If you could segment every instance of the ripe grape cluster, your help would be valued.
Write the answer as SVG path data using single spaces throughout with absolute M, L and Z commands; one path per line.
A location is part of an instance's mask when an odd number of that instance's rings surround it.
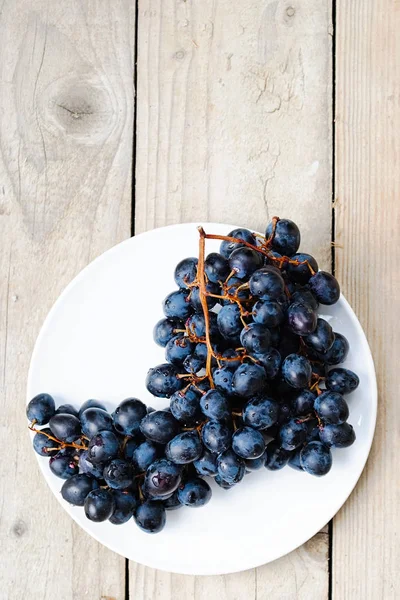
M 162 410 L 154 410 L 135 398 L 125 399 L 110 415 L 99 401 L 89 400 L 78 411 L 69 404 L 57 407 L 49 394 L 41 394 L 32 399 L 27 408 L 27 416 L 34 431 L 33 446 L 37 453 L 49 458 L 50 471 L 65 481 L 61 490 L 62 498 L 74 505 L 83 506 L 87 519 L 122 524 L 132 517 L 143 531 L 154 533 L 164 528 L 167 510 L 205 505 L 211 499 L 211 489 L 205 477 L 210 476 L 222 489 L 229 489 L 241 482 L 246 474 L 264 467 L 273 471 L 287 466 L 317 476 L 328 474 L 332 464 L 332 448 L 346 448 L 356 440 L 354 430 L 348 422 L 349 410 L 345 397 L 358 387 L 359 379 L 352 371 L 337 366 L 346 359 L 349 342 L 318 314 L 319 304 L 332 305 L 340 298 L 339 282 L 330 274 L 319 270 L 317 262 L 310 254 L 298 253 L 301 232 L 291 220 L 274 218 L 268 226 L 264 237 L 244 229 L 236 229 L 227 236 L 207 234 L 200 227 L 199 256 L 183 259 L 175 268 L 176 289 L 163 300 L 164 317 L 154 327 L 154 341 L 165 349 L 166 362 L 150 369 L 146 379 L 147 390 L 157 398 L 169 398 L 169 406 Z M 205 254 L 206 239 L 221 239 L 220 253 Z

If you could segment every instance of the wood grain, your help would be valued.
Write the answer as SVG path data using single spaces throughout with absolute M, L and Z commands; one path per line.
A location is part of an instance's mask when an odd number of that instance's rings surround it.
M 42 600 L 123 599 L 125 591 L 125 561 L 90 538 L 66 514 L 46 486 L 30 447 L 25 414 L 26 379 L 32 348 L 43 319 L 65 285 L 96 255 L 130 235 L 133 89 L 134 7 L 130 1 L 116 0 L 112 2 L 71 0 L 65 3 L 21 0 L 2 3 L 0 22 L 1 137 L 0 142 L 0 341 L 1 412 L 8 417 L 1 420 L 2 457 L 0 484 L 0 596 L 5 599 L 38 598 Z
M 238 224 L 262 231 L 271 217 L 276 214 L 293 218 L 301 227 L 308 250 L 317 257 L 322 268 L 330 267 L 331 213 L 331 42 L 331 1 L 305 0 L 301 3 L 265 0 L 243 0 L 239 3 L 190 0 L 158 3 L 149 0 L 139 2 L 136 204 L 136 233 L 175 222 L 214 221 Z M 328 535 L 320 533 L 304 547 L 273 563 L 254 570 L 222 577 L 190 577 L 173 575 L 130 564 L 130 596 L 136 600 L 225 598 L 230 599 L 269 598 L 286 599 L 303 598 L 321 600 L 328 597 Z
M 400 2 L 393 0 L 350 2 L 339 0 L 337 4 L 336 185 L 337 197 L 336 220 L 336 238 L 344 250 L 337 249 L 336 270 L 345 294 L 360 319 L 371 346 L 378 379 L 379 399 L 377 428 L 369 461 L 357 487 L 334 521 L 333 550 L 333 598 L 357 600 L 396 599 L 400 597 L 399 564 L 400 560 L 398 490 L 400 471 L 398 456 L 400 409 L 398 399 L 398 368 L 400 360 L 400 348 L 398 332 L 398 312 L 400 292 L 400 272 L 395 258 L 400 242 L 400 143 L 398 134 L 400 127 Z

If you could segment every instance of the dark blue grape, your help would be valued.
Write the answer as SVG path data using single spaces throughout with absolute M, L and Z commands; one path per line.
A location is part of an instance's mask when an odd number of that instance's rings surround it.
M 132 459 L 133 453 L 137 447 L 141 444 L 143 440 L 142 436 L 135 436 L 134 438 L 132 437 L 128 438 L 123 446 L 123 452 L 124 458 L 129 460 Z M 153 408 L 151 412 L 155 412 Z
M 303 470 L 315 476 L 321 476 L 325 475 L 330 471 L 332 464 L 332 456 L 329 448 L 322 443 L 317 441 L 314 441 L 307 444 L 300 452 L 300 463 Z
M 261 354 L 267 352 L 270 347 L 270 338 L 271 340 L 269 329 L 264 325 L 257 323 L 252 323 L 242 330 L 240 337 L 241 345 L 251 354 Z
M 292 260 L 298 261 L 300 263 L 304 263 L 296 265 L 289 263 L 287 267 L 287 272 L 290 279 L 294 282 L 298 284 L 303 285 L 307 284 L 312 275 L 312 273 L 308 265 L 309 264 L 311 268 L 314 272 L 318 272 L 318 264 L 316 260 L 311 255 L 304 253 L 299 253 L 292 256 Z
M 284 313 L 281 307 L 278 302 L 274 301 L 268 301 L 260 300 L 253 306 L 253 318 L 255 323 L 259 323 L 264 325 L 268 327 L 276 327 L 282 324 L 285 318 Z
M 231 270 L 229 264 L 228 260 L 220 254 L 213 252 L 208 255 L 205 260 L 204 267 L 205 272 L 209 281 L 214 282 L 212 283 L 224 282 Z
M 130 486 L 133 482 L 133 467 L 131 463 L 125 460 L 115 459 L 109 462 L 104 468 L 103 473 L 103 477 L 109 487 L 113 489 L 123 490 Z
M 141 530 L 147 533 L 158 533 L 164 528 L 166 520 L 165 508 L 161 502 L 147 501 L 138 506 L 134 514 L 134 520 Z
M 316 396 L 316 394 L 310 390 L 304 389 L 292 400 L 293 413 L 297 416 L 302 416 L 311 413 L 314 407 L 314 403 Z
M 265 463 L 267 455 L 267 451 L 265 450 L 263 454 L 258 458 L 254 459 L 248 459 L 244 460 L 246 471 L 250 472 L 258 470 L 265 466 Z
M 36 452 L 41 456 L 50 457 L 56 455 L 60 448 L 58 443 L 48 438 L 45 434 L 46 433 L 51 435 L 51 432 L 49 428 L 45 428 L 41 430 L 45 433 L 36 433 L 33 439 L 33 447 Z
M 234 483 L 230 483 L 224 480 L 220 475 L 216 475 L 216 476 L 214 479 L 215 483 L 220 487 L 225 490 L 229 490 L 237 484 Z
M 170 403 L 171 413 L 178 421 L 187 425 L 193 425 L 201 416 L 199 401 L 199 394 L 194 389 L 190 388 L 185 391 L 180 391 L 176 392 L 171 396 Z
M 55 414 L 61 414 L 59 413 L 66 414 L 71 414 L 77 417 L 79 417 L 79 412 L 75 407 L 70 404 L 63 404 L 56 408 Z
M 307 443 L 311 441 L 320 441 L 320 427 L 317 419 L 313 419 L 306 422 L 307 430 L 307 436 L 306 441 Z
M 138 434 L 140 430 L 140 422 L 147 414 L 147 409 L 145 404 L 136 398 L 127 398 L 118 405 L 113 414 L 113 420 L 116 431 L 126 436 L 134 436 Z
M 157 410 L 144 417 L 141 423 L 140 428 L 146 438 L 156 443 L 165 444 L 178 434 L 179 430 L 179 424 L 172 414 L 166 411 Z
M 82 413 L 80 418 L 82 429 L 84 435 L 90 438 L 97 434 L 100 430 L 113 430 L 113 421 L 111 416 L 105 411 L 101 409 L 97 408 L 89 408 Z
M 294 388 L 299 389 L 308 387 L 310 383 L 312 372 L 311 364 L 306 358 L 297 354 L 291 354 L 285 358 L 282 365 L 282 374 L 286 382 Z
M 176 330 L 180 330 L 184 329 L 184 322 L 178 319 L 174 318 L 165 318 L 158 321 L 153 330 L 153 338 L 156 343 L 161 347 L 165 347 L 170 340 L 177 334 Z
M 243 228 L 239 228 L 231 231 L 228 235 L 228 237 L 232 237 L 241 240 L 256 246 L 256 239 L 254 235 L 248 230 Z M 245 247 L 243 243 L 237 242 L 222 241 L 220 248 L 220 253 L 228 260 L 233 251 L 239 248 Z
M 265 389 L 267 381 L 265 370 L 261 366 L 254 364 L 243 364 L 237 368 L 233 375 L 232 385 L 234 393 L 240 396 L 251 397 L 260 393 Z
M 218 455 L 217 462 L 218 473 L 222 479 L 230 483 L 236 483 L 240 482 L 243 478 L 245 474 L 245 463 L 233 450 L 229 449 Z
M 134 450 L 132 454 L 132 463 L 136 472 L 140 473 L 145 471 L 156 459 L 161 458 L 162 454 L 162 448 L 161 446 L 150 441 L 146 440 L 137 446 Z
M 62 441 L 68 442 L 72 442 L 78 438 L 81 434 L 81 424 L 78 418 L 73 415 L 69 414 L 60 414 L 62 413 L 52 416 L 49 422 L 49 426 L 52 433 L 56 438 Z
M 224 366 L 234 371 L 235 369 L 241 365 L 240 355 L 237 351 L 232 348 L 229 348 L 222 353 L 222 358 L 235 359 L 235 360 L 222 361 Z
M 79 472 L 79 468 L 77 463 L 73 457 L 73 453 L 70 448 L 65 448 L 67 449 L 60 450 L 56 455 L 51 457 L 49 461 L 49 467 L 53 474 L 62 479 L 68 479 Z
M 208 503 L 212 494 L 211 489 L 207 482 L 200 478 L 195 477 L 186 481 L 178 490 L 178 498 L 180 503 L 189 507 L 201 507 Z
M 211 453 L 208 449 L 204 449 L 202 454 L 200 458 L 193 463 L 196 470 L 199 475 L 204 476 L 215 476 L 217 473 L 217 454 Z
M 326 424 L 319 432 L 319 438 L 324 444 L 330 447 L 345 448 L 353 444 L 356 438 L 356 436 L 353 427 L 349 424 L 345 422 L 340 424 Z
M 164 299 L 163 304 L 163 310 L 166 317 L 171 318 L 175 318 L 185 320 L 192 314 L 193 308 L 190 303 L 189 292 L 190 291 L 181 289 L 176 291 L 172 292 Z
M 347 420 L 349 413 L 348 405 L 342 395 L 336 392 L 326 391 L 317 397 L 314 403 L 314 408 L 319 417 L 327 424 L 336 424 L 343 423 Z
M 289 451 L 283 448 L 276 442 L 272 442 L 267 445 L 266 452 L 266 456 L 265 467 L 270 470 L 274 471 L 279 470 L 286 466 L 290 458 L 291 454 Z
M 129 491 L 113 490 L 112 494 L 114 499 L 114 509 L 112 514 L 109 519 L 110 522 L 115 525 L 119 525 L 127 522 L 132 516 L 138 505 L 138 501 L 135 495 Z
M 282 360 L 279 351 L 272 347 L 269 351 L 263 354 L 253 354 L 253 356 L 261 365 L 264 369 L 268 380 L 275 378 L 278 375 Z
M 170 397 L 175 392 L 181 389 L 184 384 L 183 380 L 177 377 L 178 371 L 175 366 L 168 363 L 164 363 L 152 368 L 148 371 L 146 379 L 146 387 L 151 394 L 157 397 Z
M 251 294 L 254 296 L 267 301 L 278 299 L 284 293 L 285 285 L 281 273 L 274 266 L 266 266 L 254 272 L 249 279 L 249 286 Z
M 304 338 L 305 343 L 313 350 L 318 353 L 324 353 L 328 351 L 332 346 L 334 342 L 335 337 L 332 328 L 328 322 L 321 318 L 318 319 L 315 330 Z
M 248 279 L 255 271 L 261 267 L 263 263 L 263 259 L 260 253 L 247 247 L 234 249 L 229 258 L 230 269 L 236 271 L 236 276 L 240 279 Z
M 254 398 L 247 402 L 243 410 L 243 419 L 246 425 L 259 430 L 267 429 L 277 422 L 279 411 L 279 406 L 272 398 L 264 397 L 257 397 L 259 398 Z
M 95 479 L 85 474 L 77 474 L 66 480 L 61 489 L 61 494 L 64 500 L 73 505 L 78 506 L 83 506 L 87 495 L 93 490 L 98 488 L 99 486 Z
M 236 297 L 240 300 L 245 300 L 249 299 L 250 295 L 248 288 L 238 289 L 243 285 L 244 281 L 237 277 L 233 276 L 228 279 L 226 290 L 226 294 L 232 298 Z M 231 304 L 231 300 L 226 299 L 221 303 L 227 305 Z
M 88 409 L 89 408 L 98 408 L 107 411 L 106 406 L 101 402 L 97 400 L 93 399 L 89 399 L 82 404 L 79 410 L 78 416 L 80 417 L 84 411 Z
M 184 289 L 195 280 L 197 275 L 197 271 L 198 259 L 193 257 L 183 259 L 179 262 L 175 269 L 174 278 L 176 283 L 179 287 Z
M 232 434 L 231 430 L 223 422 L 215 421 L 208 421 L 203 427 L 201 431 L 202 442 L 209 451 L 218 454 L 226 450 L 231 445 Z
M 197 373 L 205 366 L 203 360 L 193 354 L 189 354 L 184 360 L 182 364 L 184 370 L 188 373 L 195 374 Z
M 303 471 L 303 467 L 301 465 L 300 460 L 300 456 L 301 450 L 298 450 L 292 454 L 289 460 L 288 465 L 294 469 L 299 471 Z
M 31 422 L 35 421 L 39 425 L 43 425 L 49 422 L 51 418 L 55 413 L 55 403 L 53 398 L 48 394 L 43 393 L 38 395 L 31 399 L 26 409 L 26 414 L 29 421 Z
M 347 369 L 341 368 L 336 368 L 329 371 L 328 375 L 325 381 L 326 388 L 332 391 L 341 393 L 342 394 L 349 394 L 357 388 L 359 384 L 359 379 L 357 375 L 352 371 Z
M 191 342 L 188 337 L 184 336 L 181 334 L 174 337 L 168 342 L 166 346 L 165 357 L 167 361 L 177 366 L 182 365 L 183 361 L 194 351 L 195 347 L 195 343 Z
M 297 226 L 294 222 L 288 219 L 281 219 L 276 223 L 275 230 L 273 228 L 273 222 L 269 223 L 266 229 L 265 237 L 268 239 L 273 235 L 271 248 L 282 255 L 291 256 L 295 254 L 299 247 L 301 239 L 299 228 Z
M 302 444 L 306 441 L 307 433 L 307 424 L 299 422 L 295 419 L 291 419 L 291 420 L 281 426 L 279 434 L 280 443 L 283 449 L 290 451 L 297 449 Z
M 217 324 L 220 332 L 224 338 L 229 339 L 233 337 L 239 337 L 240 333 L 243 328 L 243 323 L 241 320 L 241 315 L 239 307 L 237 304 L 230 304 L 222 307 L 218 314 L 217 319 Z
M 322 360 L 329 365 L 337 365 L 345 361 L 349 351 L 349 344 L 347 339 L 341 333 L 334 332 L 335 338 L 333 343 L 330 349 L 324 354 L 319 355 Z
M 103 479 L 103 472 L 105 465 L 104 463 L 94 464 L 89 460 L 88 450 L 84 450 L 86 451 L 80 452 L 79 459 L 79 468 L 80 472 L 95 478 L 98 479 Z
M 319 271 L 309 279 L 308 285 L 318 301 L 322 304 L 327 305 L 335 304 L 339 300 L 340 294 L 340 287 L 335 277 L 329 273 L 323 271 Z
M 228 362 L 224 366 L 219 369 L 214 370 L 213 377 L 214 383 L 217 389 L 229 395 L 233 394 L 233 381 L 234 371 L 230 367 Z
M 92 463 L 97 464 L 103 462 L 105 462 L 117 457 L 119 449 L 119 442 L 117 436 L 112 432 L 107 430 L 105 431 L 101 431 L 90 440 L 88 448 L 88 458 Z
M 178 490 L 176 490 L 170 497 L 165 500 L 162 501 L 163 507 L 164 505 L 165 510 L 176 510 L 180 508 L 182 508 L 183 505 L 179 502 L 178 494 Z
M 288 324 L 291 330 L 297 335 L 311 337 L 317 326 L 317 314 L 315 310 L 308 305 L 299 303 L 294 303 L 289 306 L 287 315 L 288 317 Z
M 286 403 L 281 403 L 283 404 L 279 404 L 279 411 L 277 425 L 281 425 L 285 423 L 290 419 L 293 417 L 293 410 L 290 404 Z
M 196 312 L 202 312 L 203 308 L 201 302 L 200 293 L 200 289 L 197 287 L 193 287 L 191 290 L 190 301 L 192 305 Z M 206 285 L 206 289 L 207 293 L 217 295 L 221 295 L 221 288 L 217 283 L 209 282 Z M 206 299 L 207 305 L 209 310 L 213 308 L 220 300 L 211 296 L 207 296 Z
M 311 290 L 307 288 L 300 288 L 293 293 L 291 297 L 291 302 L 302 303 L 300 304 L 308 305 L 315 310 L 317 310 L 319 305 L 317 300 Z
M 181 482 L 181 468 L 166 458 L 162 458 L 155 461 L 149 466 L 146 472 L 144 484 L 145 491 L 147 496 L 156 499 L 165 499 L 177 489 Z
M 223 393 L 215 389 L 211 389 L 205 394 L 201 397 L 200 402 L 200 407 L 204 415 L 209 419 L 218 421 L 227 419 L 230 416 L 229 403 L 227 399 Z
M 250 427 L 246 426 L 236 430 L 232 437 L 232 450 L 240 457 L 246 459 L 253 459 L 258 458 L 265 452 L 265 444 L 264 439 L 260 432 Z
M 196 313 L 187 320 L 186 324 L 190 332 L 201 338 L 205 337 L 206 331 L 205 321 L 204 314 Z M 217 315 L 211 311 L 209 314 L 209 332 L 211 337 L 218 336 L 219 332 L 217 321 Z
M 104 489 L 97 489 L 90 492 L 86 497 L 84 504 L 85 517 L 94 522 L 102 522 L 108 520 L 113 514 L 115 507 L 114 495 L 108 490 Z
M 176 436 L 171 440 L 168 443 L 165 449 L 165 456 L 170 460 L 177 464 L 187 464 L 199 459 L 202 453 L 203 449 L 198 432 L 196 431 L 186 431 Z

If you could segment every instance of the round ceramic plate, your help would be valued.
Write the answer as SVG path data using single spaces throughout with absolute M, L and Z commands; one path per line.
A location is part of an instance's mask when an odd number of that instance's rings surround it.
M 108 522 L 97 524 L 86 519 L 82 508 L 69 506 L 61 497 L 60 490 L 63 482 L 50 472 L 47 459 L 38 456 L 40 467 L 49 486 L 64 508 L 83 529 L 107 547 L 128 558 L 154 568 L 185 574 L 221 574 L 249 569 L 279 558 L 307 541 L 329 521 L 345 502 L 361 474 L 369 452 L 375 427 L 377 400 L 374 366 L 366 338 L 356 317 L 343 296 L 334 307 L 320 307 L 320 314 L 349 339 L 351 350 L 344 366 L 358 372 L 360 387 L 348 397 L 351 422 L 358 438 L 352 448 L 333 450 L 333 467 L 327 476 L 319 478 L 288 468 L 275 472 L 263 469 L 245 477 L 244 482 L 227 492 L 211 482 L 213 497 L 202 509 L 185 508 L 167 513 L 167 525 L 160 534 L 150 535 L 140 531 L 132 520 L 121 526 L 114 526 Z M 196 224 L 181 224 L 150 231 L 121 243 L 98 258 L 81 272 L 63 292 L 46 319 L 35 346 L 30 368 L 27 395 L 28 400 L 39 392 L 49 392 L 58 404 L 71 403 L 77 407 L 88 398 L 100 399 L 111 411 L 123 398 L 135 396 L 157 409 L 165 408 L 169 401 L 152 397 L 145 388 L 145 377 L 149 368 L 164 361 L 164 349 L 154 343 L 152 335 L 153 326 L 163 315 L 160 302 L 175 286 L 173 276 L 175 265 L 184 257 L 198 255 L 198 235 Z M 204 225 L 206 232 L 226 235 L 235 226 L 209 223 Z M 218 250 L 219 242 L 207 241 L 206 251 Z

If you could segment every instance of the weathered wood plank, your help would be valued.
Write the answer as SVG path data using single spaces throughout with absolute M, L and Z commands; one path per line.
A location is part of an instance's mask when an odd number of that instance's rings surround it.
M 400 467 L 398 459 L 399 439 L 398 367 L 400 359 L 400 346 L 396 328 L 400 293 L 400 272 L 393 257 L 400 244 L 400 143 L 398 133 L 400 126 L 400 39 L 398 33 L 400 25 L 400 3 L 392 0 L 353 2 L 337 1 L 336 186 L 337 193 L 336 220 L 336 240 L 344 249 L 337 249 L 336 270 L 344 292 L 352 305 L 366 332 L 374 358 L 378 378 L 379 402 L 377 429 L 369 461 L 359 484 L 334 521 L 333 550 L 333 599 L 392 599 L 400 597 L 398 566 L 400 558 L 399 532 L 398 485 L 400 478 Z
M 321 267 L 330 267 L 331 202 L 331 1 L 308 0 L 301 3 L 243 0 L 239 3 L 188 0 L 160 3 L 142 0 L 139 5 L 138 107 L 136 213 L 136 232 L 176 222 L 212 220 L 239 224 L 263 231 L 268 220 L 275 214 L 291 217 L 301 226 L 308 250 L 318 257 Z M 201 598 L 328 598 L 327 534 L 321 533 L 304 547 L 277 562 L 258 569 L 224 577 L 182 577 L 155 571 L 130 563 L 130 593 L 135 600 Z
M 39 0 L 23 0 L 16 2 L 3 2 L 0 17 L 1 147 L 0 170 L 0 347 L 1 411 L 8 416 L 1 423 L 2 446 L 8 450 L 2 460 L 0 483 L 0 596 L 4 598 L 77 599 L 123 598 L 125 589 L 125 561 L 97 543 L 72 522 L 49 491 L 39 472 L 28 438 L 25 414 L 26 377 L 33 345 L 44 317 L 64 286 L 94 257 L 130 234 L 133 87 L 134 7 L 128 0 L 51 2 Z

